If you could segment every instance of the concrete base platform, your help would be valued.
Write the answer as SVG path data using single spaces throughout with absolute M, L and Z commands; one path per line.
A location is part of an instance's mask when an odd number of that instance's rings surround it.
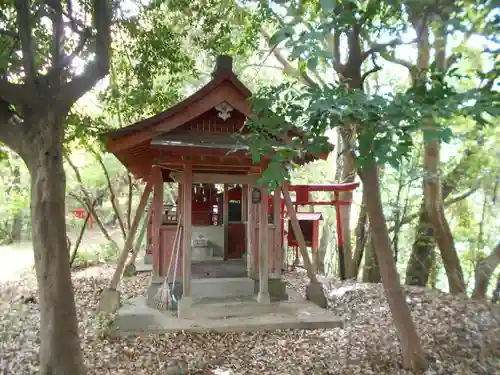
M 266 304 L 259 304 L 254 297 L 228 300 L 199 301 L 194 303 L 190 310 L 190 319 L 179 319 L 176 312 L 168 311 L 160 311 L 147 306 L 145 297 L 138 297 L 124 302 L 123 306 L 118 310 L 116 319 L 112 328 L 112 334 L 122 336 L 130 335 L 157 334 L 180 331 L 203 332 L 209 331 L 220 332 L 234 332 L 269 331 L 283 329 L 310 329 L 343 328 L 343 321 L 331 313 L 305 300 L 292 291 L 289 295 L 289 301 Z
M 137 274 L 138 273 L 142 273 L 151 272 L 153 268 L 152 262 L 151 264 L 149 264 L 140 262 L 135 264 Z

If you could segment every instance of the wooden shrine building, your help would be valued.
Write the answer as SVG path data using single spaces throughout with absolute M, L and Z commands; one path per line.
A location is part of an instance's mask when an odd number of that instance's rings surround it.
M 150 299 L 166 276 L 174 282 L 179 316 L 188 316 L 193 299 L 200 298 L 196 294 L 202 284 L 207 285 L 204 292 L 215 293 L 237 284 L 236 280 L 205 280 L 196 280 L 196 288 L 193 288 L 192 268 L 194 263 L 204 261 L 203 256 L 210 257 L 222 263 L 231 258 L 246 259 L 242 256 L 247 253 L 244 279 L 252 283 L 252 293 L 256 292 L 258 302 L 269 303 L 270 299 L 286 299 L 284 284 L 281 280 L 282 260 L 282 231 L 269 221 L 268 203 L 269 195 L 267 188 L 256 184 L 270 160 L 264 157 L 260 163 L 254 163 L 244 148 L 232 153 L 236 143 L 233 135 L 244 130 L 244 121 L 252 115 L 248 99 L 252 94 L 232 71 L 232 58 L 219 55 L 211 81 L 191 96 L 166 111 L 129 126 L 105 134 L 103 138 L 108 151 L 113 153 L 136 178 L 143 179 L 147 184 L 137 212 L 141 215 L 149 199 L 149 193 L 153 191 L 150 220 L 149 235 L 153 260 L 153 275 L 148 294 Z M 176 208 L 164 208 L 164 183 L 179 184 Z M 281 194 L 274 194 L 271 216 L 281 217 Z M 200 253 L 197 242 L 200 238 L 207 240 L 209 244 L 204 253 Z M 239 200 L 232 199 L 230 191 L 240 189 Z M 314 160 L 315 156 L 307 155 L 306 161 Z

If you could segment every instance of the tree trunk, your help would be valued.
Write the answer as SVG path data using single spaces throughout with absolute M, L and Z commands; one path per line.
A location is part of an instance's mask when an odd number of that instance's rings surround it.
M 412 285 L 425 287 L 428 281 L 431 265 L 435 256 L 434 252 L 435 246 L 435 232 L 426 210 L 424 198 L 419 211 L 419 220 L 416 229 L 416 233 L 412 248 L 412 252 L 406 270 L 406 274 L 405 281 L 406 285 Z M 476 149 L 469 150 L 459 163 L 443 180 L 442 196 L 443 202 L 453 192 L 464 175 L 470 163 L 477 151 Z
M 350 153 L 352 139 L 354 132 L 354 125 L 345 125 L 340 131 L 342 142 L 342 168 L 341 183 L 350 183 L 354 182 L 356 174 L 355 162 L 351 152 Z M 352 205 L 341 205 L 339 209 L 343 242 L 344 265 L 339 260 L 339 267 L 344 267 L 344 273 L 347 279 L 353 277 L 349 272 L 351 269 L 352 256 L 351 233 L 351 211 Z M 339 200 L 352 202 L 353 196 L 353 191 L 342 191 L 339 195 Z M 341 271 L 339 275 L 343 275 Z
M 437 139 L 429 142 L 425 145 L 424 160 L 424 168 L 425 172 L 424 181 L 424 198 L 426 210 L 435 231 L 436 238 L 448 279 L 449 285 L 449 289 L 452 294 L 460 294 L 465 293 L 466 289 L 463 274 L 451 231 L 445 217 L 441 185 L 439 174 L 440 152 L 440 141 Z M 429 133 L 433 136 L 437 136 L 435 133 L 434 124 L 429 124 L 423 131 Z
M 12 222 L 11 233 L 11 238 L 13 242 L 17 242 L 21 241 L 22 232 L 23 224 L 23 210 L 19 208 L 15 214 Z M 12 185 L 14 190 L 18 195 L 20 192 L 21 176 L 20 169 L 18 163 L 12 168 L 13 178 Z
M 75 304 L 70 271 L 69 256 L 66 240 L 65 205 L 65 174 L 63 166 L 63 115 L 57 118 L 49 113 L 49 118 L 37 126 L 39 133 L 34 137 L 31 149 L 26 151 L 31 177 L 31 200 L 33 243 L 35 258 L 35 263 L 40 295 L 40 375 L 76 375 L 85 374 L 80 344 Z
M 424 287 L 427 283 L 432 265 L 435 245 L 434 229 L 425 208 L 425 204 L 422 202 L 419 218 L 416 229 L 416 234 L 408 264 L 406 270 L 406 274 L 405 281 L 406 285 L 412 285 Z
M 401 286 L 399 280 L 399 276 L 393 259 L 389 235 L 382 207 L 377 163 L 374 160 L 370 165 L 363 168 L 362 172 L 364 192 L 369 198 L 366 202 L 367 210 L 370 222 L 372 240 L 381 273 L 382 282 L 394 322 L 396 326 L 402 350 L 404 367 L 410 369 L 419 370 L 427 367 L 427 362 L 415 327 Z
M 127 211 L 127 227 L 129 230 L 131 226 L 132 214 L 132 209 L 133 189 L 133 183 L 132 178 L 130 173 L 127 173 L 128 190 Z
M 108 241 L 112 243 L 117 247 L 118 247 L 117 243 L 112 238 L 104 225 L 101 220 L 95 208 L 92 204 L 93 199 L 83 184 L 83 180 L 76 166 L 72 161 L 70 157 L 65 152 L 64 157 L 72 169 L 79 184 L 81 191 L 83 195 L 83 200 L 74 194 L 73 197 L 81 203 L 93 216 L 93 218 L 100 229 L 102 233 Z
M 365 256 L 365 261 L 363 269 L 363 282 L 376 283 L 381 283 L 381 278 L 379 265 L 377 260 L 374 246 L 371 233 L 371 228 L 369 228 L 369 232 L 366 245 Z
M 431 263 L 428 281 L 427 282 L 428 287 L 433 290 L 437 289 L 437 284 L 438 266 L 435 249 L 431 252 Z
M 332 231 L 330 226 L 332 221 L 328 218 L 325 220 L 320 240 L 319 244 L 318 255 L 318 273 L 324 274 L 326 271 L 325 260 L 329 249 L 329 245 L 331 240 Z
M 479 261 L 476 267 L 475 274 L 475 287 L 472 296 L 472 298 L 479 300 L 481 299 L 485 299 L 489 281 L 493 273 L 496 268 L 500 263 L 500 242 L 498 242 L 493 250 L 489 256 Z
M 125 240 L 129 232 L 125 228 L 124 220 L 117 197 L 116 197 L 112 182 L 108 171 L 101 156 L 98 152 L 92 151 L 96 159 L 102 168 L 107 182 L 109 195 L 109 199 L 118 221 L 122 234 L 122 236 Z
M 362 260 L 366 245 L 368 234 L 368 217 L 366 209 L 366 196 L 367 195 L 363 194 L 362 202 L 357 224 L 355 229 L 356 237 L 356 245 L 354 253 L 350 265 L 348 274 L 350 278 L 356 279 L 358 275 L 360 266 Z
M 494 304 L 496 304 L 500 299 L 500 272 L 497 277 L 497 280 L 496 287 L 492 295 L 491 303 Z

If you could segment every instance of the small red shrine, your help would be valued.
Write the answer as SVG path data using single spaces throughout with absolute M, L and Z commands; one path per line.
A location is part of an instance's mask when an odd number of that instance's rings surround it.
M 246 254 L 246 277 L 255 281 L 258 302 L 268 303 L 272 298 L 281 299 L 286 293 L 274 296 L 269 284 L 274 281 L 283 284 L 279 290 L 284 290 L 284 284 L 281 280 L 284 212 L 281 194 L 275 194 L 271 199 L 266 187 L 256 185 L 271 157 L 264 157 L 259 163 L 253 163 L 245 148 L 234 151 L 237 145 L 233 135 L 246 132 L 243 122 L 252 115 L 248 99 L 252 93 L 238 79 L 232 70 L 232 59 L 227 56 L 219 56 L 211 81 L 185 100 L 163 112 L 127 127 L 107 133 L 103 137 L 107 150 L 115 155 L 136 178 L 143 179 L 147 184 L 137 210 L 137 215 L 142 215 L 152 190 L 153 196 L 150 207 L 148 241 L 153 260 L 153 276 L 148 296 L 154 294 L 153 288 L 158 288 L 164 278 L 172 279 L 172 263 L 180 285 L 178 308 L 179 317 L 187 316 L 194 299 L 192 270 L 195 264 L 204 259 L 194 259 L 197 251 L 196 241 L 201 236 L 208 240 L 209 257 L 223 261 Z M 164 207 L 164 183 L 177 184 L 178 196 L 174 207 Z M 320 155 L 306 155 L 301 163 L 327 157 L 327 153 Z M 287 138 L 302 136 L 299 131 L 289 133 Z M 261 199 L 257 202 L 252 197 L 257 188 Z M 272 218 L 281 218 L 281 224 L 276 220 L 269 220 L 270 212 Z

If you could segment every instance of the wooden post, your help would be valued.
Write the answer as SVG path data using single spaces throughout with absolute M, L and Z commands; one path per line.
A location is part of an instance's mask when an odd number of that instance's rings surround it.
M 241 204 L 241 221 L 243 222 L 247 221 L 248 215 L 248 208 L 247 210 L 248 204 L 248 186 L 249 185 L 245 184 L 240 188 L 242 189 Z
M 137 258 L 138 254 L 141 249 L 141 245 L 143 241 L 150 218 L 152 214 L 152 210 L 150 209 L 144 220 L 133 252 L 131 257 L 127 263 L 126 269 L 128 267 L 130 267 L 135 266 L 135 262 Z
M 183 187 L 181 183 L 178 183 L 178 194 L 176 212 L 177 220 L 180 220 L 181 215 L 182 211 L 183 201 Z
M 252 195 L 253 185 L 251 184 L 246 185 L 247 193 L 246 197 L 247 201 L 248 212 L 246 224 L 247 233 L 247 246 L 246 250 L 247 256 L 247 277 L 253 277 L 253 256 L 254 258 L 253 244 L 255 229 L 254 219 L 255 213 L 254 205 L 252 202 Z
M 224 184 L 223 197 L 223 218 L 224 244 L 224 260 L 226 260 L 228 256 L 229 252 L 229 243 L 228 239 L 229 237 L 228 233 L 229 209 L 229 195 L 228 184 Z
M 269 249 L 269 242 L 268 205 L 268 189 L 266 185 L 261 188 L 262 195 L 261 193 L 260 213 L 259 236 L 260 234 L 259 262 L 259 292 L 256 300 L 261 303 L 270 303 L 270 297 L 268 289 L 269 275 L 268 253 Z
M 153 167 L 153 178 L 154 190 L 152 204 L 153 211 L 152 216 L 152 241 L 153 263 L 153 276 L 166 276 L 164 268 L 164 264 L 165 254 L 162 254 L 160 228 L 162 224 L 163 210 L 163 178 L 161 169 L 157 167 Z
M 135 214 L 132 224 L 121 253 L 117 263 L 117 267 L 110 283 L 109 289 L 113 290 L 117 290 L 118 285 L 126 263 L 128 257 L 128 253 L 133 244 L 134 239 L 141 217 L 150 195 L 152 189 L 151 176 L 150 176 L 145 187 Z
M 281 265 L 282 261 L 281 257 L 282 251 L 281 218 L 281 191 L 279 187 L 274 191 L 273 202 L 273 220 L 275 228 L 274 233 L 274 241 L 273 241 L 275 245 L 272 251 L 273 256 L 272 261 L 271 276 L 275 278 L 281 278 Z
M 178 314 L 179 318 L 189 317 L 192 304 L 191 272 L 192 260 L 192 179 L 192 166 L 190 163 L 184 165 L 183 198 L 182 202 L 183 236 L 182 253 L 183 259 L 182 266 L 183 272 L 182 276 L 183 288 L 183 293 L 178 305 Z
M 317 279 L 313 271 L 311 261 L 307 252 L 305 241 L 296 213 L 296 211 L 293 205 L 288 189 L 288 182 L 283 182 L 281 189 L 283 193 L 283 196 L 293 230 L 301 253 L 306 271 L 311 283 L 318 283 Z

